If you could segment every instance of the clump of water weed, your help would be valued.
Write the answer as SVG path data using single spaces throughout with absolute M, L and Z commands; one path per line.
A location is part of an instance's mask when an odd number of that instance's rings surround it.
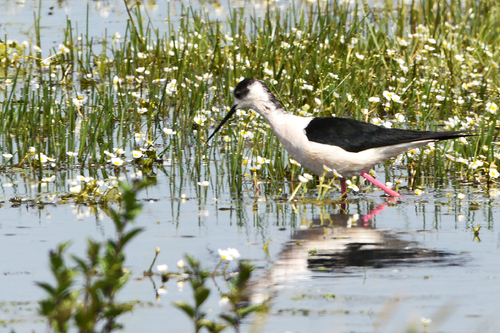
M 114 223 L 116 233 L 116 237 L 103 242 L 98 242 L 89 238 L 85 258 L 74 255 L 70 257 L 76 266 L 67 264 L 67 254 L 68 242 L 60 244 L 57 249 L 50 252 L 50 268 L 56 280 L 54 285 L 44 282 L 36 283 L 47 292 L 48 296 L 40 302 L 40 314 L 47 318 L 49 327 L 55 332 L 67 332 L 74 326 L 81 332 L 109 332 L 123 327 L 117 320 L 120 316 L 133 310 L 134 302 L 116 302 L 116 296 L 126 283 L 131 273 L 125 266 L 125 246 L 141 232 L 143 228 L 130 228 L 130 225 L 141 209 L 141 204 L 136 201 L 137 192 L 149 184 L 145 181 L 131 185 L 121 184 L 122 197 L 120 211 L 108 206 L 105 211 Z M 83 279 L 83 288 L 75 285 Z

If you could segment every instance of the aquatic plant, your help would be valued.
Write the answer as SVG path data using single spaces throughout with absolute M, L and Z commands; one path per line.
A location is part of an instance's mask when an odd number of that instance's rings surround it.
M 206 13 L 183 7 L 179 22 L 162 33 L 153 27 L 142 7 L 133 4 L 128 7 L 129 21 L 126 31 L 100 38 L 97 46 L 89 35 L 76 35 L 71 20 L 67 21 L 64 37 L 57 48 L 40 45 L 40 17 L 36 17 L 35 36 L 31 42 L 1 41 L 0 46 L 3 76 L 0 116 L 0 138 L 3 143 L 1 169 L 14 174 L 17 167 L 28 169 L 31 181 L 40 185 L 36 193 L 54 191 L 79 193 L 79 188 L 67 180 L 79 175 L 103 181 L 100 191 L 106 190 L 108 181 L 141 171 L 145 176 L 164 171 L 177 181 L 187 180 L 192 184 L 209 180 L 215 193 L 228 189 L 237 195 L 248 189 L 257 189 L 256 197 L 267 194 L 292 193 L 289 181 L 295 181 L 306 171 L 292 164 L 265 122 L 252 111 L 237 111 L 237 120 L 218 134 L 210 146 L 204 143 L 211 129 L 232 103 L 231 88 L 244 77 L 263 78 L 289 111 L 305 116 L 342 116 L 370 122 L 384 126 L 425 130 L 472 129 L 478 136 L 415 149 L 387 163 L 380 170 L 391 183 L 414 190 L 418 187 L 450 185 L 469 180 L 488 187 L 497 182 L 500 149 L 497 144 L 498 92 L 498 35 L 491 33 L 500 12 L 493 1 L 436 1 L 389 4 L 379 7 L 334 1 L 281 10 L 269 5 L 264 17 L 248 17 L 242 9 L 233 9 L 226 23 L 216 21 Z M 73 174 L 60 180 L 56 172 L 63 167 Z M 315 181 L 300 186 L 317 191 Z M 353 191 L 361 184 L 353 180 Z
M 211 275 L 209 271 L 201 269 L 199 261 L 188 255 L 185 256 L 187 263 L 186 271 L 189 276 L 188 281 L 190 282 L 193 292 L 193 296 L 195 300 L 195 304 L 191 305 L 184 301 L 176 301 L 172 304 L 186 313 L 193 323 L 195 328 L 194 332 L 199 332 L 203 327 L 207 328 L 210 332 L 220 332 L 227 326 L 215 321 L 206 319 L 206 312 L 203 311 L 202 307 L 210 293 L 210 289 L 205 286 L 206 279 L 210 277 Z
M 211 332 L 221 332 L 230 325 L 236 332 L 240 332 L 242 320 L 254 313 L 265 313 L 268 308 L 267 302 L 260 304 L 249 304 L 249 282 L 254 266 L 245 261 L 239 261 L 237 270 L 228 277 L 225 275 L 227 266 L 223 270 L 222 274 L 227 282 L 228 292 L 222 294 L 219 303 L 221 310 L 219 317 L 223 319 L 227 324 L 207 319 L 202 307 L 205 302 L 208 298 L 211 291 L 206 285 L 206 280 L 211 277 L 213 278 L 221 274 L 217 270 L 220 264 L 216 266 L 214 272 L 204 270 L 200 267 L 200 263 L 191 256 L 186 255 L 187 265 L 184 272 L 188 275 L 187 279 L 190 283 L 193 291 L 194 306 L 184 301 L 176 301 L 172 303 L 188 315 L 195 327 L 195 332 L 199 332 L 204 327 Z M 221 263 L 225 261 L 229 262 L 240 256 L 237 250 L 229 248 L 228 250 L 218 250 L 221 257 Z
M 133 310 L 133 302 L 116 302 L 116 295 L 123 287 L 132 273 L 125 267 L 125 246 L 143 230 L 139 228 L 129 228 L 132 222 L 141 209 L 141 205 L 136 199 L 137 192 L 147 186 L 148 182 L 144 181 L 131 186 L 121 183 L 121 207 L 119 211 L 108 205 L 104 210 L 114 223 L 117 238 L 111 238 L 104 242 L 98 242 L 89 238 L 85 258 L 74 255 L 70 256 L 74 264 L 69 266 L 66 262 L 68 242 L 60 244 L 55 251 L 50 252 L 51 271 L 56 281 L 54 285 L 44 282 L 36 283 L 48 293 L 48 297 L 40 302 L 40 314 L 47 318 L 49 327 L 55 332 L 67 332 L 71 327 L 75 327 L 81 332 L 110 332 L 123 327 L 117 320 L 123 314 Z M 76 285 L 83 280 L 83 286 L 79 287 Z

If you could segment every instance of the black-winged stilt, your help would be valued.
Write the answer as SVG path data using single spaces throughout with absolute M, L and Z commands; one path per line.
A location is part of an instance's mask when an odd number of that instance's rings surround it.
M 332 117 L 300 117 L 287 113 L 278 100 L 263 81 L 255 79 L 244 79 L 235 86 L 233 93 L 235 104 L 210 136 L 207 143 L 230 117 L 234 114 L 237 109 L 251 109 L 259 113 L 270 125 L 273 131 L 290 155 L 306 169 L 319 176 L 334 177 L 334 172 L 330 171 L 325 174 L 325 166 L 336 171 L 342 176 L 341 182 L 342 198 L 346 196 L 346 185 L 345 178 L 360 175 L 390 195 L 396 197 L 401 196 L 396 192 L 375 179 L 367 173 L 377 164 L 396 156 L 410 149 L 425 145 L 431 142 L 473 135 L 466 131 L 451 131 L 445 132 L 419 131 L 387 128 L 351 119 Z

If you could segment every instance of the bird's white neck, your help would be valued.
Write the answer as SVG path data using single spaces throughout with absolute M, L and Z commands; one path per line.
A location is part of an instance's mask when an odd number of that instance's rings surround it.
M 261 101 L 257 101 L 253 103 L 251 108 L 262 116 L 272 127 L 284 117 L 284 116 L 288 114 L 283 108 L 272 103 L 265 102 Z

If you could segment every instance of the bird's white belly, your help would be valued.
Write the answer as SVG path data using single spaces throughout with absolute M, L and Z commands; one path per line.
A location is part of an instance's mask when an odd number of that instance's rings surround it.
M 400 154 L 405 152 L 410 149 L 425 145 L 435 140 L 424 140 L 421 141 L 369 149 L 359 152 L 349 152 L 339 147 L 307 141 L 303 146 L 292 146 L 288 147 L 283 143 L 290 155 L 301 164 L 304 168 L 317 175 L 321 176 L 325 174 L 324 166 L 335 170 L 341 175 L 346 178 L 358 175 L 362 172 L 369 172 L 374 166 Z M 328 178 L 332 178 L 333 172 L 324 175 Z
M 356 153 L 348 152 L 339 147 L 307 141 L 301 149 L 296 149 L 292 148 L 287 150 L 291 156 L 299 162 L 304 168 L 317 175 L 321 176 L 325 174 L 324 166 L 335 170 L 344 177 L 349 177 L 360 174 L 363 171 L 367 172 L 376 164 L 380 162 L 372 153 L 367 151 Z M 333 173 L 331 172 L 325 175 L 327 177 L 332 177 Z

